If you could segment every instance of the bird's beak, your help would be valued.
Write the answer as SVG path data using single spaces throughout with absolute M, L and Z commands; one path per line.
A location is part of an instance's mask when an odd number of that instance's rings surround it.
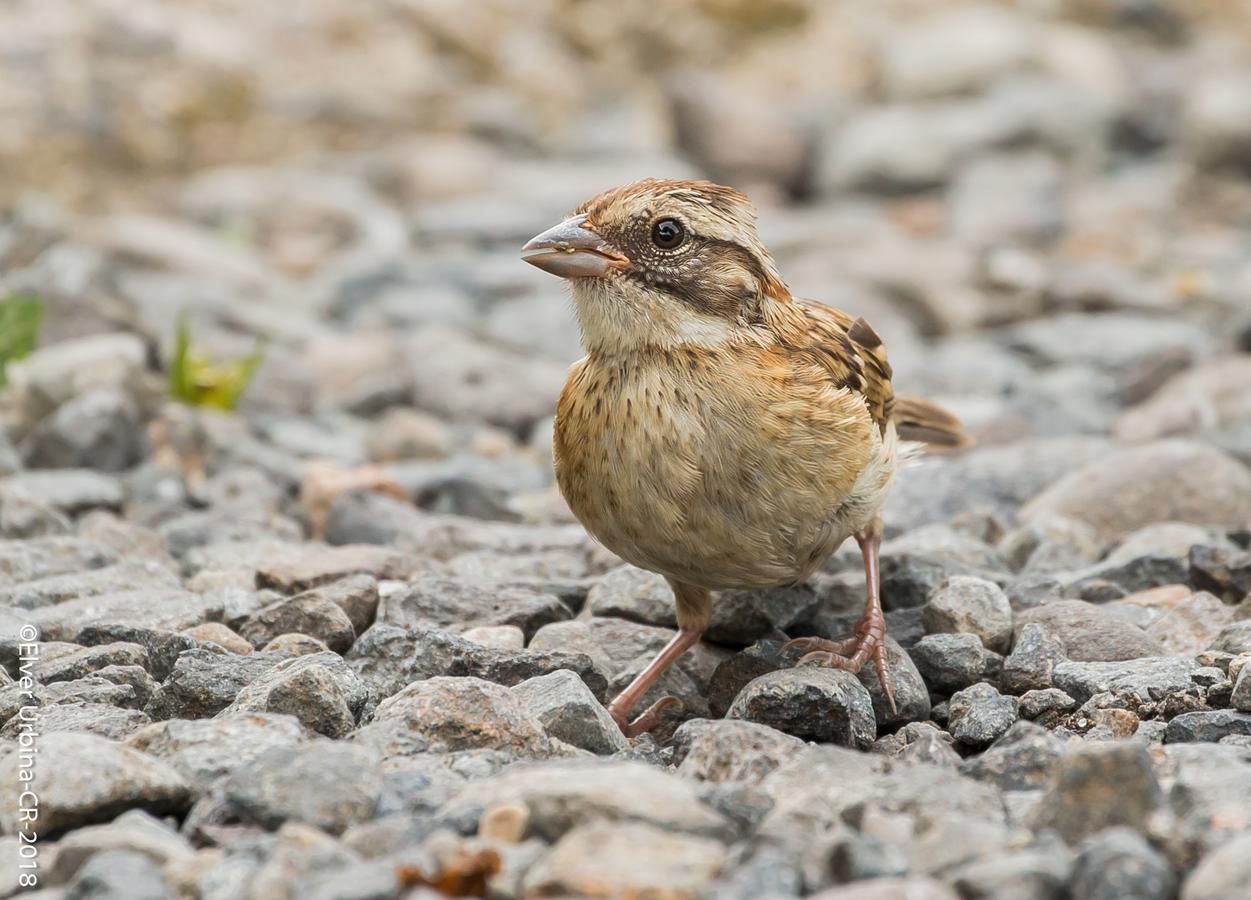
M 598 234 L 584 225 L 587 215 L 581 214 L 570 218 L 531 239 L 522 249 L 522 258 L 527 262 L 554 275 L 565 278 L 606 276 L 614 270 L 628 267 L 629 261 Z

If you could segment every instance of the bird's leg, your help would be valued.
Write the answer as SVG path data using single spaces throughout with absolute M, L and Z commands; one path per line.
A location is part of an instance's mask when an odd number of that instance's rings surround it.
M 893 691 L 886 671 L 885 646 L 886 625 L 880 599 L 879 553 L 881 536 L 881 520 L 855 535 L 865 564 L 867 595 L 865 610 L 856 626 L 854 637 L 843 641 L 833 641 L 812 637 L 795 639 L 787 643 L 783 649 L 798 648 L 806 652 L 797 664 L 812 663 L 859 672 L 866 662 L 872 659 L 881 686 L 893 713 L 896 709 Z
M 679 631 L 646 667 L 608 706 L 608 711 L 626 736 L 631 738 L 651 730 L 658 724 L 661 712 L 667 707 L 682 702 L 675 697 L 667 696 L 657 701 L 634 720 L 628 718 L 631 710 L 676 660 L 699 641 L 710 619 L 711 599 L 707 590 L 682 583 L 669 581 L 674 591 L 678 614 Z

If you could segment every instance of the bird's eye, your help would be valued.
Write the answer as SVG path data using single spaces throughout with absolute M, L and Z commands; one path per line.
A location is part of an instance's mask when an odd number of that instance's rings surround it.
M 670 250 L 674 249 L 681 245 L 685 239 L 686 233 L 684 226 L 678 220 L 671 218 L 659 219 L 653 226 L 651 234 L 653 243 L 661 249 Z

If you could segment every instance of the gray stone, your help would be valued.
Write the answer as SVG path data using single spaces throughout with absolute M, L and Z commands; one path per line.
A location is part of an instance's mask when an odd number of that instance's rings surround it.
M 711 720 L 695 719 L 682 723 L 673 736 L 673 760 L 679 774 L 697 780 L 717 783 L 736 782 L 758 784 L 777 767 L 805 750 L 808 745 L 802 740 L 759 723 L 730 719 Z
M 1070 845 L 1077 845 L 1087 837 L 1110 827 L 1125 826 L 1144 834 L 1151 816 L 1161 805 L 1163 800 L 1150 757 L 1141 741 L 1127 740 L 1084 744 L 1070 747 L 1055 765 L 1044 795 L 1032 813 L 1031 819 L 1033 826 L 1054 828 Z
M 720 842 L 705 837 L 673 833 L 643 822 L 616 823 L 602 821 L 583 824 L 568 831 L 524 877 L 527 896 L 598 896 L 607 893 L 631 896 L 659 896 L 690 897 L 704 895 L 727 860 L 728 851 Z
M 95 509 L 120 510 L 125 500 L 124 487 L 117 477 L 85 469 L 56 469 L 58 470 L 24 471 L 0 480 L 0 498 L 33 501 L 70 516 L 75 516 Z
M 1230 653 L 1234 654 L 1251 653 L 1251 620 L 1233 622 L 1223 627 L 1208 649 L 1213 651 Z
M 41 347 L 26 358 L 9 367 L 8 376 L 15 399 L 26 421 L 33 422 L 43 418 L 62 404 L 91 389 L 102 387 L 132 389 L 137 387 L 146 367 L 147 349 L 142 338 L 130 332 L 92 335 Z
M 369 698 L 369 689 L 343 659 L 333 652 L 321 652 L 283 660 L 260 673 L 255 679 L 240 689 L 229 706 L 220 713 L 225 716 L 245 712 L 264 712 L 293 715 L 309 730 L 331 737 L 342 737 L 353 730 Z
M 202 720 L 175 719 L 151 724 L 137 731 L 125 741 L 128 746 L 161 760 L 181 774 L 197 797 L 206 793 L 223 778 L 237 771 L 248 769 L 258 755 L 272 749 L 281 748 L 289 750 L 308 738 L 296 717 L 263 713 L 247 713 Z
M 180 581 L 174 573 L 158 562 L 123 561 L 117 564 L 83 572 L 60 574 L 24 582 L 0 589 L 0 602 L 28 609 L 50 606 L 70 599 L 135 589 L 169 589 L 181 587 Z
M 39 751 L 34 780 L 29 785 L 39 796 L 40 835 L 50 837 L 79 826 L 110 820 L 127 809 L 140 808 L 158 814 L 177 813 L 185 809 L 189 800 L 189 787 L 177 772 L 159 760 L 101 737 L 81 733 L 53 732 L 39 736 Z M 28 786 L 14 778 L 0 789 L 0 793 L 13 809 L 18 808 L 18 793 Z M 11 745 L 0 752 L 4 762 L 16 773 L 19 761 L 18 745 Z M 17 822 L 15 818 L 0 824 L 0 832 L 12 834 Z
M 117 553 L 101 543 L 77 537 L 56 535 L 18 541 L 14 540 L 0 540 L 0 585 L 7 587 L 60 575 L 70 575 L 111 565 L 118 561 Z
M 1246 896 L 1247 885 L 1251 882 L 1251 831 L 1233 837 L 1213 852 L 1204 857 L 1185 879 L 1180 894 L 1182 900 L 1230 900 Z
M 274 654 L 258 654 L 240 655 L 197 649 L 181 653 L 169 676 L 152 697 L 144 711 L 155 720 L 205 718 L 215 715 L 230 705 L 242 689 L 287 657 Z
M 1015 640 L 1012 652 L 1004 659 L 1000 682 L 1002 689 L 1012 693 L 1049 689 L 1052 684 L 1056 666 L 1067 660 L 1062 642 L 1041 624 L 1027 623 L 1022 626 Z
M 940 881 L 928 878 L 910 877 L 880 877 L 864 881 L 832 887 L 811 895 L 812 900 L 957 900 L 958 895 Z
M 473 583 L 434 576 L 424 576 L 411 584 L 406 590 L 388 595 L 382 602 L 378 614 L 378 622 L 403 628 L 438 628 L 459 631 L 478 626 L 511 624 L 521 627 L 528 640 L 544 625 L 571 618 L 571 612 L 557 596 L 524 587 Z
M 995 784 L 1004 790 L 1034 790 L 1044 788 L 1052 766 L 1064 751 L 1062 742 L 1045 729 L 1030 722 L 1017 721 L 984 752 L 965 760 L 960 767 L 961 772 L 974 778 Z
M 350 648 L 356 636 L 352 623 L 346 612 L 331 599 L 320 594 L 315 590 L 270 604 L 245 620 L 237 629 L 239 634 L 256 648 L 262 648 L 278 635 L 297 633 L 316 638 L 336 653 L 344 653 Z
M 148 660 L 147 668 L 157 680 L 164 680 L 172 670 L 181 653 L 196 646 L 195 641 L 184 635 L 169 630 L 131 625 L 123 623 L 100 623 L 87 625 L 79 629 L 75 637 L 78 643 L 91 646 L 122 642 L 141 646 L 146 651 Z
M 1160 646 L 1131 621 L 1104 608 L 1078 600 L 1054 600 L 1022 612 L 1017 615 L 1017 633 L 1032 624 L 1041 626 L 1057 638 L 1063 646 L 1067 658 L 1076 661 L 1111 661 L 1163 655 Z
M 781 654 L 782 641 L 759 641 L 718 663 L 713 671 L 708 683 L 708 703 L 713 716 L 724 716 L 738 695 L 747 684 L 758 677 L 790 665 L 794 662 Z
M 359 730 L 355 740 L 375 748 L 384 758 L 430 752 L 439 753 L 491 749 L 522 757 L 547 757 L 558 751 L 544 730 L 542 723 L 524 707 L 519 698 L 502 685 L 472 677 L 434 677 L 414 683 L 379 704 L 370 722 Z
M 229 813 L 243 821 L 274 829 L 287 822 L 307 823 L 332 834 L 340 834 L 350 825 L 373 818 L 381 795 L 383 780 L 376 755 L 363 747 L 346 743 L 316 740 L 289 747 L 275 747 L 259 753 L 246 768 L 239 768 L 225 779 L 221 788 L 224 804 Z
M 523 804 L 531 811 L 526 833 L 551 842 L 558 839 L 577 825 L 596 820 L 644 822 L 669 832 L 724 838 L 731 837 L 733 829 L 727 819 L 700 801 L 695 782 L 646 764 L 633 761 L 558 760 L 509 768 L 497 775 L 472 782 L 436 815 L 439 820 L 475 828 L 484 810 L 498 805 Z
M 55 732 L 73 732 L 93 734 L 113 740 L 122 740 L 151 722 L 147 715 L 135 709 L 124 709 L 108 704 L 88 702 L 67 702 L 48 706 L 40 711 L 37 727 L 40 734 Z M 15 740 L 21 731 L 22 721 L 15 715 L 0 731 L 0 738 Z
M 727 718 L 741 719 L 769 726 L 798 737 L 867 750 L 877 734 L 870 694 L 852 674 L 839 669 L 801 666 L 768 673 L 753 680 L 742 689 L 727 712 Z
M 127 470 L 139 462 L 143 453 L 143 434 L 138 406 L 132 397 L 123 392 L 107 388 L 87 390 L 62 405 L 33 429 L 27 440 L 25 451 L 27 465 L 37 469 L 63 469 L 88 468 L 105 472 L 119 472 Z
M 595 696 L 603 698 L 607 689 L 604 677 L 585 654 L 530 650 L 521 652 L 501 650 L 466 641 L 436 629 L 405 629 L 378 623 L 357 640 L 347 658 L 350 665 L 371 687 L 378 698 L 391 696 L 412 682 L 438 676 L 467 676 L 484 679 L 508 686 L 561 669 L 573 670 L 587 685 Z
M 1233 708 L 1240 711 L 1251 713 L 1251 666 L 1244 665 L 1238 673 L 1233 685 L 1230 701 Z
M 361 634 L 372 625 L 375 620 L 380 602 L 377 580 L 370 575 L 363 574 L 350 576 L 318 587 L 307 593 L 314 594 L 329 600 L 339 606 L 347 615 L 356 635 Z
M 1169 721 L 1164 739 L 1166 743 L 1195 742 L 1216 742 L 1229 735 L 1251 735 L 1251 713 L 1231 710 L 1201 710 L 1179 714 Z
M 1019 711 L 1022 719 L 1035 720 L 1072 711 L 1077 705 L 1076 701 L 1066 693 L 1056 688 L 1047 688 L 1030 690 L 1021 695 Z
M 1184 692 L 1192 688 L 1192 675 L 1199 666 L 1192 660 L 1175 657 L 1148 657 L 1116 662 L 1060 662 L 1055 669 L 1055 685 L 1082 704 L 1096 694 L 1106 692 L 1118 693 L 1136 698 L 1140 701 L 1158 701 L 1170 694 Z
M 210 596 L 176 590 L 138 590 L 84 597 L 66 601 L 50 607 L 34 610 L 29 615 L 30 621 L 40 627 L 46 639 L 77 641 L 84 629 L 98 626 L 133 627 L 174 632 L 182 631 L 222 615 L 221 603 Z
M 948 727 L 955 739 L 961 743 L 976 748 L 984 747 L 992 743 L 1007 731 L 1018 718 L 1018 698 L 1001 695 L 992 685 L 981 683 L 973 685 L 954 694 L 949 703 Z
M 940 693 L 948 693 L 968 686 L 981 680 L 986 664 L 987 656 L 980 638 L 972 634 L 951 633 L 925 636 L 912 647 L 910 654 L 918 670 L 931 689 Z
M 73 830 L 58 841 L 56 854 L 49 867 L 48 880 L 54 883 L 63 883 L 70 880 L 88 860 L 99 853 L 118 850 L 124 850 L 142 855 L 158 866 L 188 864 L 195 858 L 195 852 L 187 840 L 175 830 L 142 810 L 132 810 L 122 814 L 107 824 L 87 826 Z
M 1176 521 L 1234 529 L 1245 527 L 1251 519 L 1251 471 L 1222 452 L 1207 445 L 1179 440 L 1169 440 L 1116 451 L 1102 460 L 1068 474 L 1023 507 L 1019 514 L 1024 522 L 1042 515 L 1064 515 L 1090 523 L 1106 540 L 1114 540 L 1141 526 L 1143 522 Z M 1066 342 L 1075 334 L 1093 335 L 1086 325 L 1065 335 Z M 1114 342 L 1100 340 L 1100 354 L 1112 343 L 1120 344 L 1120 333 Z M 1172 332 L 1175 323 L 1159 322 L 1162 329 Z
M 1071 859 L 1067 853 L 1058 853 L 1051 846 L 1037 849 L 1010 850 L 1002 854 L 977 860 L 962 866 L 947 875 L 952 885 L 961 897 L 1010 897 L 1025 900 L 1050 900 L 1063 894 L 1070 876 Z
M 149 664 L 147 652 L 142 646 L 125 642 L 115 642 L 92 647 L 85 647 L 41 661 L 32 666 L 32 675 L 41 682 L 46 683 L 78 679 L 107 666 L 138 666 L 146 669 Z
M 130 850 L 119 849 L 100 852 L 84 863 L 70 883 L 65 887 L 65 900 L 167 900 L 172 894 L 160 868 L 144 854 Z
M 970 576 L 953 576 L 931 596 L 924 608 L 923 620 L 927 633 L 969 633 L 977 635 L 989 649 L 999 652 L 1007 651 L 1012 637 L 1012 610 L 1007 597 L 999 586 L 993 582 Z
M 594 753 L 609 754 L 628 750 L 630 745 L 615 722 L 581 679 L 572 671 L 558 670 L 549 674 L 526 680 L 510 689 L 522 707 L 540 722 L 549 736 Z
M 1075 896 L 1095 900 L 1119 900 L 1131 897 L 1143 900 L 1167 900 L 1175 895 L 1176 876 L 1168 860 L 1150 845 L 1140 834 L 1129 828 L 1113 827 L 1095 834 L 1082 843 L 1076 860 L 1071 889 Z

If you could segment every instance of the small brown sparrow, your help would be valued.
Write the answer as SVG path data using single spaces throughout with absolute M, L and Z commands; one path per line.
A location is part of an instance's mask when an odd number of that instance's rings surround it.
M 698 640 L 710 621 L 712 590 L 762 588 L 804 581 L 851 535 L 860 545 L 867 577 L 867 604 L 853 637 L 842 642 L 806 637 L 788 643 L 807 652 L 801 660 L 856 671 L 871 659 L 892 707 L 894 702 L 884 663 L 885 624 L 879 596 L 878 552 L 883 524 L 879 514 L 898 463 L 917 446 L 900 442 L 901 437 L 954 446 L 967 442 L 957 418 L 927 402 L 895 397 L 882 340 L 867 322 L 827 306 L 792 298 L 755 229 L 755 210 L 745 196 L 727 187 L 696 181 L 645 180 L 605 192 L 577 208 L 573 216 L 524 245 L 524 261 L 569 280 L 587 355 L 572 366 L 556 415 L 554 449 L 557 481 L 572 511 L 592 535 L 627 562 L 665 575 L 675 595 L 679 632 L 608 708 L 629 737 L 654 727 L 666 697 L 631 722 L 628 713 L 667 668 Z

